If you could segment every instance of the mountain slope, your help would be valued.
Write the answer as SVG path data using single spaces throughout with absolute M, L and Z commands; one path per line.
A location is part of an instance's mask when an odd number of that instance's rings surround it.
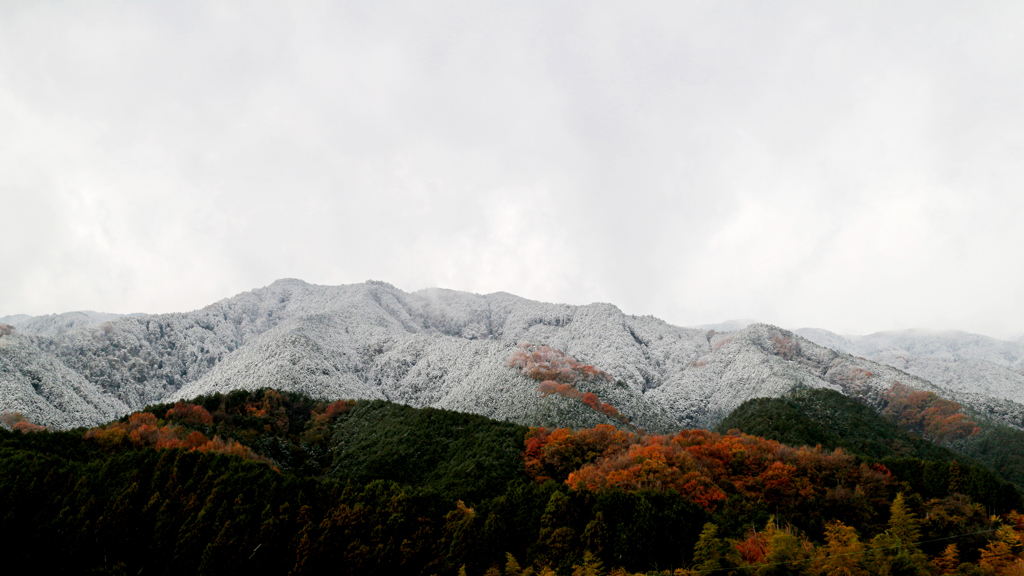
M 821 444 L 824 449 L 840 448 L 848 452 L 876 459 L 888 457 L 914 457 L 932 460 L 952 460 L 955 453 L 907 432 L 868 407 L 835 391 L 805 389 L 795 391 L 778 398 L 760 398 L 747 401 L 731 413 L 716 426 L 716 432 L 725 433 L 731 429 L 737 429 L 745 433 L 771 439 L 794 446 Z
M 13 337 L 55 360 L 50 379 L 62 382 L 64 368 L 98 388 L 106 403 L 120 410 L 216 392 L 267 387 L 300 392 L 322 399 L 385 399 L 420 407 L 428 406 L 470 412 L 525 425 L 568 425 L 580 427 L 619 422 L 571 397 L 541 394 L 535 381 L 506 365 L 517 344 L 547 345 L 611 375 L 610 380 L 588 380 L 580 385 L 579 394 L 592 393 L 640 427 L 662 432 L 689 427 L 712 427 L 746 399 L 780 396 L 796 386 L 837 390 L 877 407 L 882 394 L 896 382 L 952 398 L 992 418 L 1020 426 L 1024 400 L 937 385 L 896 368 L 822 347 L 791 332 L 760 323 L 730 332 L 677 327 L 653 317 L 628 316 L 611 304 L 598 303 L 581 306 L 535 302 L 504 293 L 480 295 L 437 288 L 408 293 L 382 282 L 323 287 L 291 279 L 225 299 L 193 312 L 108 318 L 95 313 L 22 319 Z M 29 410 L 30 396 L 7 403 L 6 410 Z M 64 422 L 48 415 L 41 424 L 67 426 Z M 13 374 L 0 382 L 14 387 Z
M 29 338 L 13 334 L 0 337 L 0 412 L 19 412 L 31 422 L 63 429 L 93 425 L 117 418 L 128 411 L 128 407 L 120 401 L 66 366 L 59 358 L 37 348 Z
M 1003 341 L 985 336 L 956 331 L 942 332 L 915 330 L 877 333 L 865 336 L 842 336 L 825 330 L 805 328 L 797 331 L 801 336 L 823 345 L 897 368 L 931 382 L 945 391 L 947 397 L 960 403 L 982 416 L 996 419 L 1019 428 L 1024 426 L 1024 415 L 1019 410 L 1019 405 L 1024 404 L 1024 343 Z
M 710 350 L 693 360 L 687 368 L 665 385 L 650 393 L 651 399 L 688 418 L 686 426 L 711 428 L 747 399 L 781 396 L 795 387 L 825 388 L 858 398 L 872 406 L 878 406 L 883 393 L 898 380 L 915 389 L 943 392 L 930 383 L 890 367 L 845 354 L 817 345 L 783 329 L 764 324 L 753 324 L 741 330 L 727 333 L 709 333 Z

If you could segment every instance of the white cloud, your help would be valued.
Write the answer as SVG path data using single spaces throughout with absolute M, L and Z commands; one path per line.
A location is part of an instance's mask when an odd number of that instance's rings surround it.
M 188 309 L 286 276 L 331 284 L 381 279 L 411 290 L 433 285 L 578 303 L 600 300 L 685 325 L 748 316 L 792 327 L 811 325 L 856 332 L 911 326 L 970 329 L 1001 335 L 1021 332 L 1024 277 L 1015 265 L 1024 253 L 1013 232 L 1022 214 L 1024 58 L 1017 5 L 801 3 L 779 7 L 760 3 L 406 4 L 300 2 L 88 3 L 16 2 L 0 7 L 0 216 L 8 233 L 0 247 L 0 315 L 82 309 L 166 311 Z

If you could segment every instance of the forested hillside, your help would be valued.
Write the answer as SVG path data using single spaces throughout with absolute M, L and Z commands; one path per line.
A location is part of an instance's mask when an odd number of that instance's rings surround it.
M 1024 526 L 1019 493 L 995 474 L 942 450 L 932 451 L 896 428 L 871 439 L 863 427 L 872 413 L 863 412 L 831 430 L 851 451 L 788 444 L 734 431 L 684 430 L 662 436 L 606 424 L 584 429 L 530 428 L 447 410 L 413 408 L 380 401 L 322 401 L 289 392 L 258 390 L 201 397 L 194 403 L 159 404 L 97 428 L 60 432 L 22 426 L 16 431 L 0 430 L 0 534 L 6 545 L 5 564 L 11 568 L 74 573 L 439 574 L 814 574 L 1011 574 L 1020 569 Z M 858 455 L 857 446 L 897 452 Z M 38 542 L 61 542 L 43 549 Z M 835 411 L 856 413 L 850 405 Z
M 735 429 L 795 445 L 820 445 L 829 449 L 840 449 L 891 464 L 894 459 L 971 462 L 988 468 L 1019 487 L 1024 488 L 1024 432 L 993 422 L 965 420 L 958 407 L 927 393 L 907 393 L 896 390 L 880 413 L 831 390 L 796 390 L 780 398 L 750 399 L 719 424 L 716 431 Z M 941 444 L 926 440 L 922 435 L 938 440 Z M 926 423 L 925 414 L 932 419 Z

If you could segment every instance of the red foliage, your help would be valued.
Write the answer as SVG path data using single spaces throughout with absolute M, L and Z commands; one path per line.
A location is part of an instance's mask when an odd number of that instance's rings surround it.
M 895 381 L 889 391 L 884 396 L 888 403 L 882 413 L 891 418 L 900 426 L 919 434 L 927 439 L 938 442 L 942 442 L 971 436 L 980 432 L 980 427 L 960 412 L 961 407 L 958 403 L 942 399 L 932 392 L 915 390 Z
M 850 383 L 858 383 L 875 375 L 873 373 L 864 369 L 855 366 L 848 368 L 845 374 L 840 374 L 836 376 L 836 379 Z
M 34 424 L 26 420 L 24 421 L 18 422 L 11 428 L 15 431 L 18 431 L 23 433 L 36 432 L 43 432 L 48 430 L 46 427 Z
M 740 558 L 747 564 L 756 564 L 761 562 L 765 557 L 769 549 L 770 544 L 766 536 L 765 532 L 750 532 L 745 540 L 740 541 L 735 544 L 735 548 L 739 554 Z
M 15 431 L 19 431 L 23 433 L 34 432 L 41 432 L 49 430 L 44 426 L 36 425 L 27 420 L 23 415 L 17 412 L 0 413 L 0 422 L 1 422 Z
M 775 353 L 784 359 L 791 361 L 799 350 L 799 344 L 792 338 L 784 336 L 781 334 L 777 334 L 771 339 L 775 346 Z
M 204 453 L 226 454 L 249 460 L 257 460 L 267 462 L 267 459 L 260 456 L 247 447 L 231 439 L 223 440 L 218 436 L 192 449 Z
M 197 431 L 193 431 L 184 439 L 182 447 L 191 450 L 199 447 L 205 444 L 208 440 L 203 434 Z
M 550 380 L 561 383 L 570 384 L 579 379 L 599 379 L 611 382 L 611 376 L 604 372 L 589 365 L 582 364 L 569 355 L 559 350 L 553 349 L 547 346 L 534 346 L 527 344 L 521 344 L 517 350 L 511 355 L 506 365 L 517 368 L 527 377 L 540 381 Z
M 330 436 L 331 432 L 331 425 L 338 416 L 347 413 L 355 404 L 354 400 L 339 400 L 327 405 L 320 404 L 312 410 L 310 419 L 306 424 L 306 428 L 302 435 L 302 439 L 307 442 L 313 443 L 324 440 Z
M 602 457 L 613 454 L 624 449 L 634 441 L 635 435 L 619 430 L 609 424 L 602 424 L 595 427 L 574 432 L 564 428 L 550 430 L 543 428 L 532 428 L 525 442 L 525 466 L 529 475 L 541 482 L 551 479 L 563 481 L 575 470 Z
M 593 366 L 581 364 L 561 351 L 545 346 L 534 347 L 528 344 L 522 344 L 510 357 L 506 366 L 518 368 L 525 376 L 541 381 L 537 388 L 545 398 L 548 394 L 557 394 L 566 398 L 581 400 L 587 406 L 600 413 L 615 419 L 632 428 L 627 418 L 621 415 L 614 406 L 600 401 L 596 394 L 590 392 L 584 393 L 572 385 L 578 380 L 597 380 L 612 381 L 611 376 Z
M 728 336 L 718 341 L 713 345 L 712 349 L 712 353 L 716 352 L 725 345 L 734 340 L 734 336 Z
M 194 404 L 186 404 L 178 401 L 165 415 L 165 420 L 176 420 L 188 425 L 213 425 L 213 416 L 202 407 Z
M 581 431 L 532 429 L 526 440 L 526 473 L 541 482 L 551 478 L 563 480 L 576 489 L 598 491 L 614 488 L 630 491 L 652 490 L 671 491 L 711 511 L 731 495 L 735 494 L 777 505 L 797 506 L 811 498 L 824 497 L 829 490 L 853 488 L 860 484 L 890 484 L 894 479 L 884 467 L 858 466 L 856 460 L 840 451 L 827 452 L 819 448 L 793 448 L 770 440 L 738 433 L 722 435 L 703 430 L 685 430 L 674 436 L 639 435 L 622 432 L 607 426 Z
M 105 447 L 114 447 L 123 444 L 126 440 L 136 447 L 151 447 L 157 449 L 182 449 L 207 453 L 220 453 L 232 455 L 247 459 L 270 463 L 269 460 L 257 454 L 247 447 L 233 440 L 223 440 L 216 436 L 211 440 L 198 431 L 190 431 L 175 424 L 169 424 L 162 426 L 154 414 L 147 412 L 131 414 L 126 422 L 114 422 L 105 426 L 88 430 L 85 435 L 86 439 L 93 440 Z M 212 423 L 212 419 L 207 411 L 198 406 L 179 403 L 168 412 L 169 418 L 174 417 L 183 421 L 197 420 L 203 423 Z
M 264 394 L 260 402 L 255 404 L 247 404 L 245 407 L 247 415 L 259 418 L 266 419 L 267 423 L 264 427 L 267 432 L 278 432 L 282 433 L 287 431 L 289 426 L 289 420 L 284 405 L 284 400 L 280 394 L 274 390 L 267 390 Z
M 348 412 L 354 403 L 350 403 L 349 401 L 339 400 L 328 405 L 325 410 L 324 414 L 329 418 L 333 418 L 341 414 Z
M 542 392 L 542 396 L 546 396 L 549 394 L 556 393 L 559 388 L 559 384 L 557 382 L 550 380 L 542 381 L 538 387 L 538 391 Z

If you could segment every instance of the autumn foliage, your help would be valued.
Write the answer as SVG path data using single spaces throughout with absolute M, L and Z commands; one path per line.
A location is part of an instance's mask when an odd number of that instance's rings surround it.
M 208 411 L 201 406 L 177 402 L 174 407 L 168 410 L 165 415 L 165 419 L 170 420 L 179 421 L 184 424 L 195 425 L 213 425 L 213 417 Z
M 552 394 L 556 394 L 567 398 L 579 400 L 592 409 L 605 415 L 619 420 L 624 423 L 628 423 L 627 419 L 619 413 L 615 407 L 607 403 L 601 402 L 596 394 L 588 392 L 584 393 L 574 387 L 570 384 L 561 384 L 551 380 L 547 380 L 540 383 L 538 390 L 545 396 Z
M 311 442 L 324 441 L 328 439 L 331 433 L 331 426 L 337 417 L 348 412 L 355 406 L 355 400 L 338 400 L 325 406 L 319 405 L 311 411 L 311 416 L 301 437 L 305 442 Z
M 734 340 L 734 336 L 728 336 L 717 341 L 712 347 L 712 353 L 716 352 L 724 346 Z
M 830 497 L 841 498 L 864 484 L 889 485 L 893 476 L 880 463 L 868 467 L 840 450 L 830 451 L 808 447 L 793 448 L 774 441 L 739 433 L 722 435 L 703 430 L 685 430 L 673 436 L 641 435 L 620 431 L 609 425 L 601 425 L 594 428 L 574 432 L 567 429 L 532 428 L 526 442 L 525 459 L 527 473 L 539 482 L 551 479 L 564 481 L 572 488 L 595 491 L 616 488 L 631 492 L 647 490 L 672 491 L 710 511 L 733 495 L 778 505 L 797 506 L 810 499 Z
M 578 380 L 597 379 L 608 381 L 612 381 L 611 376 L 604 372 L 589 365 L 582 364 L 566 353 L 546 346 L 535 346 L 528 344 L 521 344 L 517 350 L 510 356 L 506 366 L 518 368 L 527 377 L 540 381 L 548 380 L 566 384 L 570 384 Z
M 785 336 L 781 334 L 777 334 L 773 336 L 772 341 L 774 345 L 776 354 L 786 360 L 792 360 L 799 350 L 799 345 L 794 338 Z
M 39 432 L 46 431 L 47 427 L 34 424 L 29 421 L 21 414 L 17 412 L 0 413 L 0 422 L 11 428 L 12 430 L 24 433 L 33 432 Z
M 163 423 L 151 412 L 138 412 L 129 416 L 127 421 L 121 421 L 88 430 L 85 435 L 85 440 L 93 440 L 102 446 L 111 448 L 120 446 L 127 442 L 138 448 L 147 447 L 158 449 L 179 449 L 209 453 L 233 455 L 245 459 L 271 463 L 268 459 L 255 453 L 249 448 L 231 439 L 226 440 L 216 436 L 211 440 L 199 431 L 193 431 L 173 423 Z M 212 416 L 200 406 L 179 403 L 167 412 L 167 419 L 195 423 L 212 422 Z
M 583 364 L 561 351 L 545 346 L 534 346 L 527 344 L 522 344 L 510 357 L 506 365 L 519 369 L 525 376 L 540 381 L 538 388 L 543 398 L 552 393 L 567 398 L 579 400 L 595 411 L 628 425 L 629 420 L 613 406 L 600 400 L 597 395 L 591 392 L 584 393 L 576 388 L 574 383 L 592 380 L 611 381 L 612 377 L 605 372 L 588 365 Z
M 971 436 L 980 432 L 980 427 L 960 412 L 961 407 L 958 403 L 942 399 L 932 392 L 915 390 L 896 381 L 885 395 L 887 404 L 883 412 L 900 426 L 918 434 L 925 438 L 939 443 Z
M 327 401 L 262 389 L 194 399 L 191 403 L 163 404 L 94 430 L 27 435 L 0 430 L 0 537 L 8 546 L 8 565 L 57 567 L 60 573 L 229 574 L 365 574 L 512 575 L 807 576 L 1020 576 L 1024 571 L 1024 517 L 989 497 L 975 469 L 965 463 L 889 458 L 882 465 L 857 459 L 842 451 L 792 447 L 751 435 L 690 430 L 662 436 L 640 434 L 606 424 L 583 430 L 532 428 L 439 409 L 420 409 L 377 401 Z M 282 463 L 281 454 L 302 448 L 331 453 L 332 467 L 295 461 L 280 471 L 210 454 L 250 454 L 231 437 Z M 288 419 L 287 435 L 278 434 L 282 414 Z M 8 425 L 24 420 L 0 414 Z

